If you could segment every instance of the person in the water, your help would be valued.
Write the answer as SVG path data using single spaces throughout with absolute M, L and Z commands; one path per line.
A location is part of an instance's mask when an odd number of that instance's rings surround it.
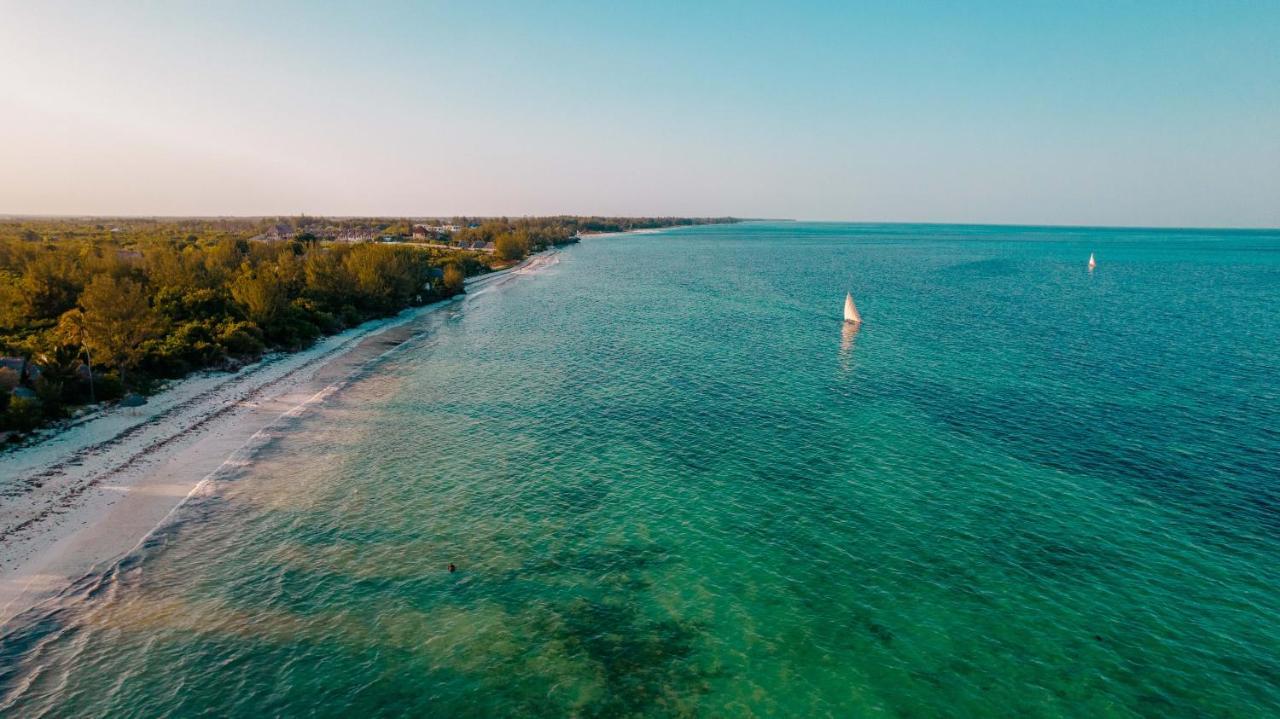
M 448 566 L 448 570 L 451 574 L 452 573 L 456 571 L 456 566 L 452 563 L 451 562 Z

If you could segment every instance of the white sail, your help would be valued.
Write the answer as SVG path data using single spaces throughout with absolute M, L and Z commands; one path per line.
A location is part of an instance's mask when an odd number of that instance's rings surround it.
M 1091 253 L 1089 258 L 1088 265 L 1089 268 L 1092 269 L 1096 267 L 1096 261 L 1093 253 Z
M 861 318 L 852 299 L 851 293 L 847 293 L 844 305 L 843 313 L 845 322 L 854 323 L 861 323 Z

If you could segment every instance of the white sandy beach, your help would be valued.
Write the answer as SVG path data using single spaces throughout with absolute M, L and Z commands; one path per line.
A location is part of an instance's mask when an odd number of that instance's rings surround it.
M 155 395 L 143 407 L 111 409 L 33 445 L 0 455 L 0 624 L 54 596 L 79 577 L 107 567 L 131 551 L 225 463 L 244 460 L 256 436 L 286 415 L 298 413 L 335 391 L 362 366 L 413 336 L 413 320 L 450 304 L 443 302 L 405 311 L 392 318 L 373 321 L 321 341 L 303 352 L 272 355 L 233 374 L 212 372 L 194 375 Z M 469 294 L 499 285 L 507 279 L 557 262 L 555 251 L 534 256 L 515 268 L 468 280 Z

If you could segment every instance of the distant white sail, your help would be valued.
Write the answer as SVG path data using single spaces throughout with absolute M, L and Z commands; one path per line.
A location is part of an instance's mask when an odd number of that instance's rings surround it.
M 1088 261 L 1088 265 L 1089 269 L 1094 269 L 1097 264 L 1093 253 L 1091 253 Z
M 844 305 L 843 313 L 845 322 L 858 324 L 862 321 L 854 303 L 851 293 L 847 293 Z

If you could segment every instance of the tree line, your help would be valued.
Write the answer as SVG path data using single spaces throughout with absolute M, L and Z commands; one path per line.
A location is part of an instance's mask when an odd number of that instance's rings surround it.
M 14 237 L 0 237 L 0 401 L 0 431 L 25 431 L 66 415 L 71 408 L 91 402 L 116 399 L 131 391 L 146 392 L 159 380 L 180 377 L 192 370 L 211 367 L 236 368 L 270 350 L 297 350 L 319 338 L 370 319 L 462 292 L 465 276 L 490 270 L 488 263 L 474 253 L 432 251 L 414 247 L 379 244 L 344 245 L 300 242 L 264 243 L 230 236 L 207 242 L 198 237 L 142 239 L 128 237 L 33 239 L 27 226 Z
M 575 241 L 579 233 L 701 222 L 682 218 L 456 218 L 458 242 L 493 243 L 494 254 L 374 242 L 351 244 L 321 241 L 320 227 L 360 228 L 383 234 L 407 233 L 414 221 L 399 219 L 333 220 L 301 218 L 0 220 L 0 432 L 10 438 L 68 415 L 80 406 L 153 390 L 158 382 L 205 368 L 235 369 L 271 350 L 302 350 L 324 335 L 462 292 L 466 277 L 500 268 L 547 247 Z M 297 228 L 289 241 L 256 241 L 269 226 Z

